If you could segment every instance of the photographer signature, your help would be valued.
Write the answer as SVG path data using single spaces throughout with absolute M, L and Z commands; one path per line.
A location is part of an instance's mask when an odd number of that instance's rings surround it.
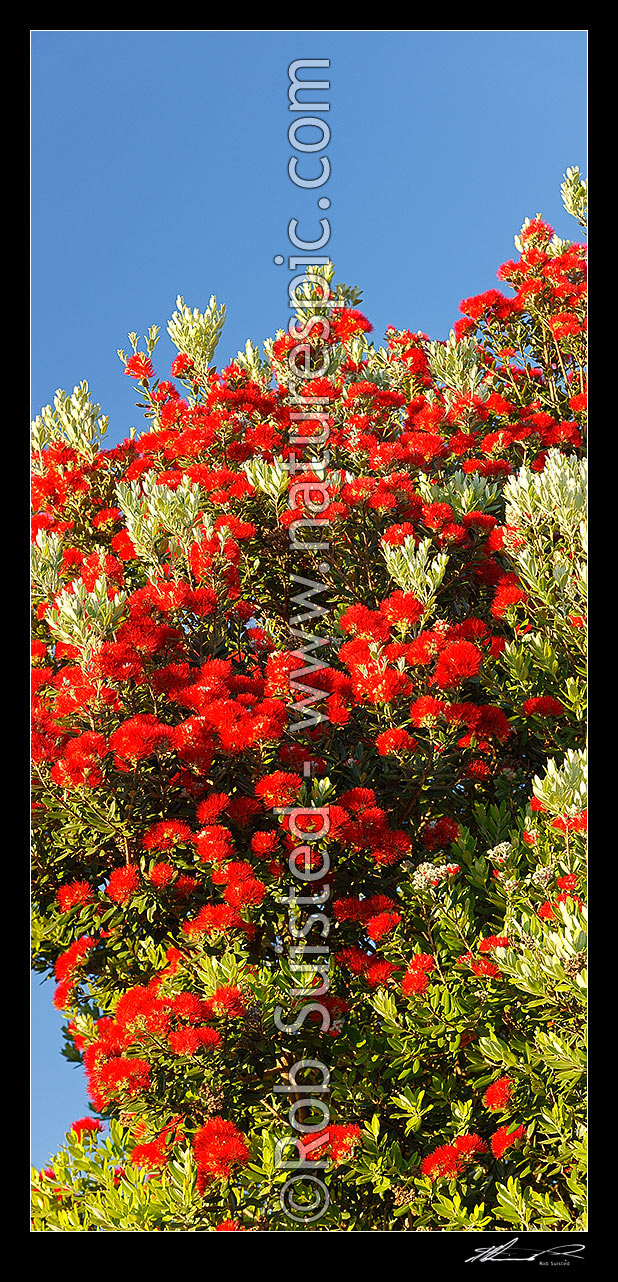
M 584 1243 L 566 1243 L 544 1250 L 531 1251 L 529 1247 L 516 1247 L 519 1237 L 515 1237 L 508 1242 L 485 1248 L 477 1248 L 474 1255 L 467 1258 L 465 1262 L 486 1262 L 498 1259 L 503 1260 L 528 1262 L 539 1259 L 544 1256 L 563 1257 L 571 1259 L 582 1258 L 585 1248 Z

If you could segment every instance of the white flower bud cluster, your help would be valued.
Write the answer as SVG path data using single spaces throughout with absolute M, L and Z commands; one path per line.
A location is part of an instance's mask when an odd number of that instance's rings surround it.
M 162 552 L 166 550 L 170 535 L 177 549 L 184 551 L 203 533 L 211 538 L 212 526 L 202 509 L 206 500 L 200 487 L 185 477 L 176 489 L 157 484 L 155 475 L 148 473 L 138 481 L 118 484 L 116 488 L 117 502 L 125 516 L 128 533 L 140 557 L 149 563 L 151 568 L 158 569 Z
M 234 362 L 241 368 L 245 369 L 252 379 L 256 382 L 261 383 L 265 383 L 270 372 L 268 362 L 262 360 L 258 347 L 248 339 L 245 345 L 244 352 L 238 351 Z
M 543 472 L 535 473 L 523 465 L 516 476 L 508 478 L 504 491 L 506 502 L 506 524 L 517 529 L 517 539 L 512 540 L 508 550 L 524 586 L 564 620 L 573 612 L 585 613 L 587 576 L 586 564 L 587 546 L 586 506 L 587 502 L 587 462 L 574 456 L 566 456 L 556 449 L 549 449 Z
M 441 552 L 435 556 L 431 555 L 432 544 L 430 539 L 424 539 L 415 547 L 414 537 L 410 534 L 399 547 L 395 547 L 383 542 L 381 548 L 389 575 L 402 590 L 412 592 L 425 606 L 425 614 L 429 613 L 443 579 L 449 558 L 447 553 Z
M 208 307 L 203 314 L 196 308 L 192 310 L 184 303 L 183 297 L 179 295 L 176 301 L 177 310 L 173 314 L 167 327 L 170 337 L 180 352 L 190 356 L 199 374 L 204 374 L 211 362 L 224 325 L 226 311 L 225 304 L 218 308 L 216 297 L 211 295 Z
M 411 875 L 410 882 L 411 888 L 416 891 L 432 893 L 436 886 L 448 876 L 454 875 L 458 870 L 459 866 L 455 864 L 436 865 L 429 863 L 423 863 L 418 866 Z
M 478 349 L 473 337 L 463 337 L 458 342 L 452 329 L 448 341 L 444 343 L 440 342 L 429 342 L 427 348 L 430 367 L 436 381 L 442 383 L 445 389 L 445 401 L 447 409 L 451 409 L 452 397 L 448 393 L 463 394 L 470 393 L 485 400 L 490 391 L 484 380 L 484 371 L 478 360 Z
M 84 651 L 91 651 L 108 633 L 116 628 L 123 616 L 127 593 L 118 590 L 109 598 L 107 577 L 102 574 L 97 580 L 92 590 L 88 591 L 82 580 L 78 579 L 57 595 L 53 606 L 46 615 L 46 621 L 58 640 L 80 648 Z
M 449 504 L 457 516 L 462 516 L 472 511 L 487 512 L 499 502 L 499 486 L 476 473 L 468 474 L 457 468 L 444 484 L 439 485 L 432 482 L 426 474 L 420 473 L 417 479 L 417 488 L 424 500 L 429 503 L 440 502 Z
M 101 407 L 90 400 L 88 383 L 84 381 L 75 387 L 70 397 L 61 388 L 55 393 L 53 410 L 51 405 L 44 407 L 32 423 L 32 446 L 35 453 L 54 443 L 63 442 L 82 456 L 92 461 L 107 430 L 109 421 L 108 417 L 101 415 Z
M 535 776 L 533 783 L 533 794 L 550 814 L 572 817 L 582 812 L 587 807 L 587 756 L 585 750 L 577 750 L 569 749 L 561 765 L 557 765 L 554 759 L 550 759 L 544 777 Z
M 37 534 L 31 553 L 31 573 L 33 583 L 45 599 L 54 595 L 59 589 L 63 558 L 64 543 L 62 535 L 55 532 L 51 532 L 41 529 Z
M 273 502 L 276 508 L 288 491 L 289 473 L 280 458 L 276 457 L 271 463 L 255 458 L 247 461 L 244 465 L 244 470 L 248 479 L 257 491 L 266 494 Z
M 511 842 L 505 841 L 488 850 L 486 853 L 487 860 L 500 866 L 504 864 L 512 853 L 513 849 Z
M 509 477 L 505 485 L 506 513 L 507 524 L 519 527 L 523 532 L 527 526 L 532 527 L 546 523 L 556 525 L 565 538 L 576 531 L 586 510 L 587 494 L 587 461 L 573 456 L 566 456 L 557 449 L 553 448 L 548 451 L 543 472 L 534 472 L 526 466 L 521 467 L 516 476 Z
M 574 217 L 583 227 L 587 227 L 587 180 L 582 178 L 578 166 L 567 168 L 561 188 L 562 199 L 566 211 Z
M 553 869 L 547 865 L 540 865 L 535 868 L 530 876 L 530 882 L 534 885 L 544 888 L 552 881 L 554 874 Z
M 326 314 L 328 310 L 325 305 L 331 294 L 331 286 L 335 272 L 334 264 L 330 260 L 323 264 L 303 264 L 304 277 L 294 290 L 295 301 L 300 302 L 300 298 L 313 303 L 312 312 L 317 315 Z M 300 305 L 295 312 L 296 318 L 305 325 L 306 321 L 306 313 Z M 346 299 L 346 306 L 354 306 L 354 303 Z M 337 293 L 342 289 L 346 290 L 346 286 L 338 286 Z M 340 304 L 344 303 L 343 296 Z
M 514 246 L 520 254 L 524 251 L 525 241 L 521 239 L 522 235 L 528 228 L 533 220 L 530 217 L 526 217 L 523 223 L 519 234 L 514 235 Z M 538 221 L 542 219 L 542 215 L 538 212 L 535 217 L 534 221 Z

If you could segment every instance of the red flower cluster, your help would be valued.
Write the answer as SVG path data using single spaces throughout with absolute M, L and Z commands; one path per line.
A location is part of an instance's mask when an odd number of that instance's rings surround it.
M 444 1179 L 454 1180 L 465 1170 L 468 1165 L 479 1160 L 488 1150 L 487 1145 L 479 1136 L 469 1133 L 456 1138 L 453 1143 L 439 1146 L 424 1158 L 421 1163 L 421 1172 L 433 1181 Z
M 306 1155 L 309 1160 L 319 1160 L 328 1152 L 334 1165 L 338 1166 L 352 1158 L 355 1149 L 361 1141 L 361 1134 L 360 1127 L 354 1123 L 344 1125 L 331 1125 L 325 1130 L 309 1136 L 305 1142 Z
M 50 431 L 33 462 L 33 747 L 37 907 L 43 918 L 42 966 L 54 965 L 58 1009 L 84 1004 L 88 1018 L 70 1029 L 86 1068 L 92 1104 L 129 1127 L 131 1163 L 157 1175 L 186 1127 L 204 1193 L 250 1160 L 245 1108 L 235 1119 L 218 1115 L 222 1099 L 243 1100 L 246 1071 L 264 1056 L 265 1023 L 255 1009 L 279 969 L 283 937 L 294 939 L 295 957 L 336 930 L 337 943 L 318 1006 L 299 1028 L 299 1055 L 322 1034 L 339 1038 L 343 1082 L 359 1013 L 372 1038 L 382 1001 L 424 1045 L 430 1015 L 433 1029 L 427 1080 L 444 1080 L 510 984 L 495 960 L 497 949 L 521 947 L 516 917 L 518 896 L 528 894 L 539 917 L 559 929 L 559 905 L 580 908 L 581 880 L 570 857 L 586 815 L 550 815 L 533 802 L 539 830 L 513 842 L 508 871 L 485 876 L 487 839 L 528 794 L 532 766 L 582 736 L 560 675 L 512 682 L 504 676 L 510 643 L 536 627 L 536 591 L 517 571 L 524 536 L 504 513 L 504 484 L 523 464 L 542 473 L 551 449 L 576 457 L 584 431 L 584 250 L 552 239 L 551 228 L 537 218 L 522 232 L 520 257 L 498 273 L 514 297 L 493 289 L 463 301 L 455 333 L 476 365 L 474 387 L 452 386 L 425 335 L 391 329 L 378 358 L 363 341 L 371 323 L 342 296 L 299 342 L 291 333 L 275 338 L 272 363 L 204 369 L 185 351 L 176 355 L 169 380 L 157 381 L 151 353 L 133 352 L 124 365 L 146 410 L 145 431 L 111 449 L 78 447 Z M 489 1154 L 501 1159 L 526 1133 L 503 1125 L 488 1143 L 470 1131 L 423 1156 L 420 1172 L 432 1181 L 457 1178 Z M 347 1123 L 306 1138 L 310 1159 L 329 1152 L 335 1166 L 351 1158 L 361 1142 L 361 1126 Z M 297 874 L 315 921 L 309 937 L 281 925 L 289 876 Z M 489 1113 L 510 1109 L 514 1082 L 501 1076 L 481 1096 Z M 162 1082 L 179 1094 L 179 1119 L 161 1131 Z M 565 654 L 581 643 L 581 614 L 564 615 Z M 516 867 L 536 839 L 542 862 L 536 882 Z M 213 1210 L 215 1231 L 244 1231 L 243 1221 Z M 513 893 L 513 928 L 497 925 L 498 904 Z M 434 1111 L 436 1138 L 449 1135 L 449 1120 Z M 84 1118 L 72 1128 L 83 1136 L 101 1124 Z M 337 355 L 329 374 L 322 371 L 323 346 Z M 238 1078 L 232 1094 L 215 1091 L 233 1072 Z M 294 578 L 285 577 L 289 547 L 297 557 Z M 458 938 L 479 939 L 457 958 Z M 298 374 L 308 403 L 299 414 Z M 473 913 L 472 895 L 490 904 Z
M 216 1180 L 228 1179 L 234 1166 L 246 1163 L 249 1159 L 249 1150 L 243 1137 L 232 1122 L 219 1116 L 215 1116 L 209 1119 L 194 1137 L 193 1147 L 199 1174 L 203 1184 Z
M 511 1100 L 513 1084 L 510 1078 L 505 1076 L 498 1079 L 487 1089 L 483 1097 L 483 1104 L 491 1111 L 502 1111 L 507 1107 Z
M 401 989 L 404 996 L 413 996 L 425 994 L 429 983 L 428 976 L 433 969 L 435 964 L 432 956 L 428 954 L 418 953 L 411 960 L 402 981 Z
M 76 1135 L 78 1139 L 82 1139 L 87 1134 L 95 1135 L 99 1133 L 103 1130 L 103 1123 L 99 1120 L 89 1116 L 72 1122 L 71 1129 Z
M 497 1159 L 501 1159 L 509 1148 L 517 1144 L 517 1142 L 525 1137 L 526 1131 L 522 1124 L 512 1129 L 510 1125 L 504 1125 L 497 1130 L 490 1139 L 490 1146 L 493 1156 Z

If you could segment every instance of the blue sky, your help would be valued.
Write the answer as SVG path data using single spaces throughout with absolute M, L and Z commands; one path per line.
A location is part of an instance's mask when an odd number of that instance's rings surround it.
M 586 33 L 582 31 L 153 31 L 36 31 L 32 33 L 32 413 L 85 378 L 110 421 L 109 443 L 120 440 L 141 421 L 132 386 L 115 352 L 128 347 L 127 333 L 158 324 L 162 333 L 155 361 L 160 377 L 167 377 L 174 350 L 165 329 L 178 295 L 203 310 L 213 292 L 229 311 L 215 361 L 224 365 L 249 338 L 258 342 L 288 324 L 288 267 L 273 265 L 274 255 L 288 255 L 287 223 L 296 217 L 306 238 L 318 236 L 317 198 L 328 195 L 332 235 L 328 248 L 338 279 L 363 288 L 363 306 L 379 342 L 388 323 L 445 338 L 457 317 L 460 299 L 496 286 L 496 269 L 513 254 L 513 237 L 526 217 L 541 212 L 561 236 L 577 239 L 578 228 L 561 208 L 560 187 L 565 167 L 576 164 L 586 172 Z M 35 982 L 33 1004 L 32 1161 L 44 1164 L 73 1120 L 88 1111 L 82 1075 L 59 1057 L 61 1019 L 50 1007 L 51 985 Z M 302 192 L 289 178 L 288 65 L 297 58 L 329 58 L 331 68 L 312 73 L 330 81 L 328 122 L 331 177 L 322 189 Z

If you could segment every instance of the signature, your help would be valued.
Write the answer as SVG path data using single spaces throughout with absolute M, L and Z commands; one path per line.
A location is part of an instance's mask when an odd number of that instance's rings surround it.
M 566 1243 L 540 1251 L 531 1251 L 529 1247 L 516 1247 L 519 1237 L 515 1237 L 508 1242 L 486 1248 L 478 1247 L 474 1255 L 467 1258 L 465 1262 L 486 1262 L 498 1259 L 503 1260 L 528 1262 L 536 1260 L 544 1256 L 563 1257 L 576 1259 L 582 1257 L 585 1249 L 584 1243 Z

